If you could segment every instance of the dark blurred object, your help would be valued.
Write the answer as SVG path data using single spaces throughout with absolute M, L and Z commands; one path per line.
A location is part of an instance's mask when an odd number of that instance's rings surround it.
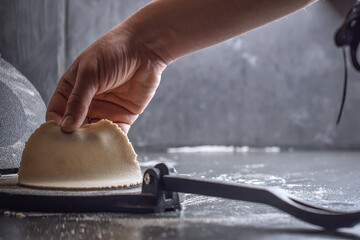
M 349 46 L 353 65 L 359 72 L 360 70 L 360 65 L 357 58 L 357 50 L 359 45 L 360 39 L 360 2 L 358 1 L 357 1 L 350 10 L 343 24 L 337 31 L 335 35 L 335 42 L 338 47 L 344 47 Z
M 27 140 L 32 133 L 45 119 L 45 115 L 46 107 L 40 95 L 30 82 L 18 71 L 12 66 L 0 57 L 0 169 L 8 169 L 17 168 L 20 162 L 23 149 Z
M 350 46 L 350 53 L 353 65 L 356 70 L 360 71 L 360 65 L 357 58 L 357 50 L 359 45 L 360 39 L 360 1 L 356 1 L 356 2 L 351 8 L 347 15 L 345 20 L 342 26 L 336 31 L 335 36 L 335 42 L 337 46 L 343 48 L 344 70 L 344 79 L 342 99 L 340 108 L 337 119 L 336 124 L 339 124 L 342 114 L 346 98 L 347 88 L 347 80 L 348 76 L 347 65 L 347 60 L 345 48 L 346 46 Z

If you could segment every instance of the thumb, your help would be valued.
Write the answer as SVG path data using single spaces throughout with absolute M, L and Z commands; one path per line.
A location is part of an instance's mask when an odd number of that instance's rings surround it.
M 98 76 L 95 70 L 89 70 L 89 67 L 83 68 L 79 66 L 78 75 L 77 73 L 75 84 L 70 95 L 68 99 L 66 108 L 64 116 L 62 121 L 61 126 L 62 131 L 67 132 L 72 132 L 79 128 L 83 123 L 86 117 L 88 112 L 89 106 L 98 88 L 96 79 L 93 77 Z

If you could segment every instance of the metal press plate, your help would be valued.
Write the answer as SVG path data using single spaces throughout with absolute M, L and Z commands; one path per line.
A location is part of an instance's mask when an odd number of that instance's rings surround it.
M 32 196 L 30 195 L 39 196 L 103 196 L 120 195 L 141 194 L 141 184 L 132 187 L 118 188 L 94 189 L 75 190 L 71 189 L 67 190 L 61 189 L 45 189 L 29 187 L 22 186 L 18 184 L 18 177 L 17 173 L 12 175 L 6 175 L 0 177 L 0 193 L 7 194 L 16 194 L 25 195 Z

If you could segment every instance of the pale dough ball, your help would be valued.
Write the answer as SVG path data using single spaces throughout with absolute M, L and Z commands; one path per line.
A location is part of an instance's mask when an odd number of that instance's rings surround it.
M 26 143 L 19 169 L 19 176 L 18 180 L 21 185 L 48 188 L 99 188 L 122 187 L 134 185 L 141 183 L 142 178 L 139 165 L 136 159 L 137 155 L 127 137 L 117 125 L 107 120 L 102 120 L 96 123 L 84 125 L 76 131 L 72 133 L 66 133 L 62 132 L 59 125 L 55 121 L 50 121 L 43 124 L 34 132 Z

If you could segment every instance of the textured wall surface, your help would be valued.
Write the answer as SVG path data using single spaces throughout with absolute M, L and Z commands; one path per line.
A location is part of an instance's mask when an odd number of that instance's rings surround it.
M 45 102 L 48 102 L 53 92 L 58 80 L 59 76 L 64 70 L 64 45 L 63 43 L 64 31 L 63 27 L 64 23 L 64 0 L 28 0 L 24 1 L 20 0 L 2 0 L 0 3 L 0 53 L 2 57 L 18 69 L 30 80 L 40 93 Z
M 182 58 L 168 66 L 162 77 L 162 82 L 152 102 L 130 130 L 129 137 L 136 146 L 174 146 L 208 144 L 216 144 L 262 146 L 274 145 L 317 148 L 322 147 L 360 147 L 360 113 L 355 109 L 360 103 L 360 89 L 359 74 L 351 70 L 349 74 L 350 78 L 348 96 L 342 121 L 339 126 L 335 126 L 336 117 L 340 104 L 343 72 L 342 52 L 333 45 L 333 34 L 343 19 L 328 1 L 320 1 L 304 10 L 233 39 Z M 8 44 L 10 50 L 1 46 L 5 39 L 9 39 L 8 34 L 14 31 L 18 34 L 24 34 L 28 31 L 40 36 L 43 29 L 45 36 L 51 38 L 50 45 L 42 45 L 42 51 L 27 49 L 34 56 L 39 55 L 33 65 L 14 65 L 32 81 L 47 102 L 56 85 L 54 77 L 45 77 L 41 82 L 38 77 L 32 78 L 30 74 L 37 76 L 39 72 L 44 72 L 52 76 L 58 76 L 63 62 L 66 67 L 90 44 L 108 30 L 129 16 L 147 2 L 130 0 L 122 1 L 111 0 L 106 2 L 94 0 L 82 1 L 42 1 L 45 13 L 51 9 L 62 9 L 66 20 L 62 22 L 62 15 L 53 10 L 52 18 L 58 18 L 57 24 L 45 20 L 47 28 L 42 29 L 43 21 L 23 29 L 20 22 L 9 31 L 10 25 L 0 13 L 0 26 L 7 26 L 0 37 L 0 51 L 5 59 L 12 62 L 22 50 L 15 44 Z M 56 25 L 64 34 L 65 38 L 61 35 L 52 34 Z M 1 1 L 2 7 L 8 5 L 14 1 Z M 6 13 L 13 19 L 23 18 Z M 19 38 L 25 43 L 33 41 Z
M 109 30 L 123 21 L 136 11 L 150 1 L 136 0 L 124 0 L 120 1 L 116 0 L 107 0 L 106 2 L 97 0 L 87 1 L 89 0 L 78 0 L 76 1 L 67 1 L 66 8 L 67 13 L 66 24 L 66 67 L 69 67 L 71 64 L 82 51 L 98 38 L 100 37 Z

